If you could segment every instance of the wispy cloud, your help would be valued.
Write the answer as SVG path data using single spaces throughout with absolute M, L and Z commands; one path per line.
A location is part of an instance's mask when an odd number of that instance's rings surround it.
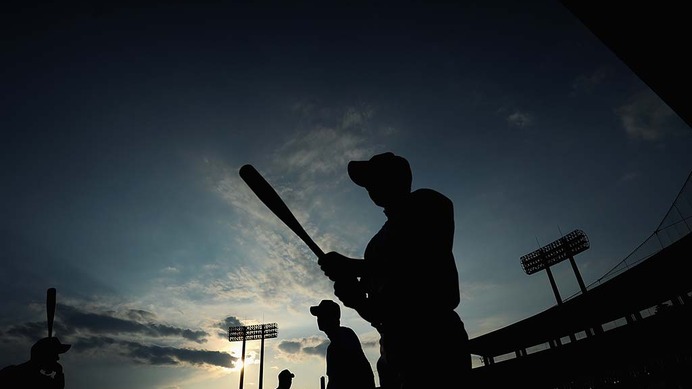
M 330 342 L 327 338 L 314 336 L 305 338 L 284 340 L 278 343 L 276 348 L 279 353 L 278 357 L 289 360 L 301 360 L 305 358 L 315 357 L 324 358 L 326 355 L 326 350 Z
M 229 231 L 228 259 L 220 260 L 214 269 L 199 269 L 193 274 L 181 274 L 175 283 L 165 283 L 167 294 L 198 301 L 212 311 L 218 311 L 218 306 L 232 307 L 231 315 L 263 314 L 268 311 L 300 310 L 332 293 L 332 286 L 317 265 L 312 252 L 259 200 L 238 175 L 239 166 L 233 166 L 222 160 L 206 156 L 201 166 L 209 190 L 226 202 L 233 216 L 227 226 Z M 301 126 L 278 141 L 269 153 L 277 156 L 257 168 L 285 201 L 310 235 L 324 247 L 355 247 L 346 241 L 348 234 L 334 236 L 326 225 L 339 217 L 341 197 L 347 187 L 353 189 L 345 173 L 348 162 L 354 159 L 367 159 L 381 147 L 382 141 L 396 135 L 396 130 L 391 128 L 373 129 L 370 124 L 376 110 L 366 105 L 336 109 L 324 109 L 315 104 L 300 103 L 295 110 L 306 117 Z M 290 360 L 324 356 L 328 341 L 322 336 L 281 341 L 277 347 L 278 357 Z M 142 342 L 142 348 L 118 344 L 129 353 L 137 352 L 141 360 L 173 363 L 191 355 L 175 345 L 174 350 L 163 348 L 145 348 L 148 343 Z M 226 337 L 228 326 L 242 325 L 237 316 L 226 316 L 225 320 L 212 322 L 208 330 L 217 341 Z M 357 225 L 348 231 L 370 233 L 365 226 Z M 163 279 L 176 273 L 168 269 L 162 274 Z M 186 311 L 193 308 L 182 306 L 179 300 L 176 308 Z M 364 347 L 378 347 L 374 339 Z M 147 317 L 140 311 L 135 317 Z M 213 355 L 202 354 L 211 359 Z
M 57 309 L 55 326 L 56 332 L 69 336 L 80 334 L 99 334 L 137 336 L 152 338 L 180 338 L 201 344 L 206 342 L 209 334 L 202 330 L 196 330 L 181 328 L 160 323 L 156 321 L 156 314 L 140 310 L 128 310 L 122 313 L 112 312 L 89 312 L 69 305 L 59 304 Z M 41 322 L 28 322 L 13 325 L 2 331 L 6 334 L 35 340 L 45 335 L 45 324 Z
M 228 337 L 230 327 L 238 327 L 243 325 L 241 321 L 236 317 L 231 316 L 226 318 L 222 321 L 216 324 L 220 330 L 218 334 L 220 338 L 227 339 Z
M 155 345 L 103 336 L 91 336 L 83 337 L 79 336 L 72 346 L 75 351 L 87 354 L 107 352 L 111 355 L 117 355 L 124 359 L 138 364 L 157 365 L 193 365 L 197 366 L 204 365 L 233 368 L 238 358 L 227 353 L 218 351 Z
M 367 103 L 338 109 L 324 109 L 319 117 L 315 117 L 305 126 L 296 130 L 276 151 L 275 167 L 279 173 L 291 175 L 298 178 L 300 182 L 310 181 L 314 183 L 316 178 L 341 172 L 349 161 L 355 159 L 369 158 L 376 148 L 378 137 L 394 135 L 396 131 L 389 127 L 380 129 L 371 127 L 371 120 L 375 114 L 375 108 Z M 301 112 L 304 116 L 307 112 Z
M 318 357 L 322 360 L 326 355 L 326 350 L 330 343 L 329 339 L 323 336 L 313 336 L 310 337 L 282 340 L 275 346 L 278 353 L 279 358 L 290 360 L 302 360 L 306 358 Z M 369 349 L 379 350 L 379 336 L 373 337 L 361 336 L 361 343 L 364 350 Z
M 675 117 L 674 111 L 669 107 L 652 91 L 648 89 L 646 91 L 636 94 L 626 103 L 615 110 L 616 114 L 618 115 L 627 134 L 631 138 L 646 141 L 658 141 L 671 133 L 671 119 Z
M 205 343 L 209 334 L 205 331 L 180 328 L 155 322 L 156 314 L 140 310 L 130 310 L 124 313 L 122 319 L 117 312 L 86 312 L 68 305 L 61 305 L 59 315 L 67 333 L 74 332 L 86 332 L 94 334 L 104 333 L 111 334 L 118 334 L 137 335 L 154 338 L 165 337 L 180 337 L 198 343 Z M 146 318 L 146 321 L 127 319 L 135 316 L 136 319 Z
M 605 80 L 607 73 L 604 68 L 600 68 L 589 74 L 584 74 L 580 75 L 573 81 L 572 86 L 572 95 L 584 92 L 589 93 L 591 92 Z
M 509 114 L 506 118 L 508 125 L 512 127 L 524 128 L 529 126 L 533 124 L 533 117 L 529 113 L 520 111 L 516 110 Z
M 228 270 L 224 278 L 218 277 L 213 282 L 207 274 L 204 283 L 194 280 L 179 284 L 177 288 L 197 291 L 214 300 L 239 301 L 257 298 L 265 304 L 287 304 L 291 301 L 311 301 L 332 288 L 313 260 L 315 255 L 259 200 L 238 175 L 239 168 L 207 158 L 204 164 L 208 187 L 228 203 L 234 215 L 234 223 L 229 225 L 234 256 L 245 259 Z M 344 246 L 337 238 L 322 230 L 325 219 L 333 219 L 338 200 L 339 186 L 347 183 L 346 166 L 351 159 L 368 159 L 381 144 L 381 140 L 395 135 L 396 131 L 391 128 L 373 129 L 371 123 L 376 110 L 367 103 L 343 108 L 324 108 L 315 103 L 301 102 L 294 105 L 294 112 L 304 117 L 301 127 L 276 142 L 273 153 L 276 157 L 258 169 L 287 204 L 308 233 L 318 242 Z
M 224 352 L 205 350 L 199 350 L 184 348 L 180 348 L 143 345 L 135 342 L 120 342 L 128 351 L 129 357 L 136 361 L 143 363 L 154 365 L 176 365 L 183 364 L 202 365 L 206 364 L 216 366 L 230 368 L 234 367 L 235 361 L 238 359 Z
M 619 184 L 629 182 L 638 179 L 640 175 L 640 173 L 636 172 L 627 172 L 620 177 L 617 182 Z
M 63 342 L 72 344 L 71 352 L 86 354 L 101 353 L 108 348 L 111 355 L 116 354 L 123 358 L 140 363 L 155 365 L 177 365 L 181 364 L 198 365 L 204 364 L 232 368 L 237 358 L 227 353 L 213 350 L 207 350 L 176 346 L 190 342 L 199 344 L 206 343 L 209 333 L 200 329 L 182 328 L 160 323 L 154 313 L 142 310 L 106 311 L 108 312 L 90 311 L 59 303 L 56 316 L 55 330 Z M 0 330 L 0 335 L 4 342 L 30 344 L 45 335 L 45 322 L 27 322 L 12 325 Z M 222 323 L 237 323 L 237 319 L 228 317 Z M 161 345 L 169 342 L 172 345 Z

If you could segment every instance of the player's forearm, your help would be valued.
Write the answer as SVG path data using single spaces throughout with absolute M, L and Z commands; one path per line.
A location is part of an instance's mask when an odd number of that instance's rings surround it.
M 355 277 L 362 277 L 365 273 L 365 261 L 361 259 L 347 257 L 336 252 L 329 252 L 318 259 L 318 263 L 323 271 L 330 279 L 334 280 Z

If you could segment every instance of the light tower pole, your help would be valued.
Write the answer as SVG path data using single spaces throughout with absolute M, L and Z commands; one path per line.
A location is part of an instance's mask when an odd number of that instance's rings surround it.
M 586 288 L 577 267 L 573 257 L 589 248 L 590 244 L 586 235 L 580 230 L 575 230 L 553 242 L 521 257 L 521 265 L 528 276 L 541 270 L 546 270 L 554 293 L 558 304 L 562 304 L 562 300 L 551 272 L 550 267 L 568 258 L 576 277 L 582 293 L 586 293 Z
M 553 265 L 568 259 L 574 272 L 582 294 L 587 292 L 584 282 L 574 260 L 575 255 L 588 249 L 590 245 L 588 238 L 582 231 L 577 229 L 555 241 L 532 252 L 521 257 L 521 264 L 525 272 L 530 275 L 541 270 L 545 270 L 549 278 L 558 305 L 562 305 L 562 300 L 550 268 Z M 596 325 L 587 332 L 587 336 L 592 335 L 591 331 L 598 333 L 602 332 L 601 325 Z M 574 334 L 570 334 L 570 340 L 575 341 L 576 339 Z M 555 342 L 559 344 L 559 338 Z
M 262 389 L 263 379 L 263 365 L 264 343 L 264 338 L 277 338 L 278 328 L 277 323 L 270 323 L 266 324 L 247 326 L 229 327 L 229 341 L 242 341 L 242 356 L 241 354 L 242 365 L 240 373 L 239 388 L 243 389 L 244 371 L 245 363 L 245 355 L 246 341 L 261 339 L 260 360 L 259 385 L 259 389 Z

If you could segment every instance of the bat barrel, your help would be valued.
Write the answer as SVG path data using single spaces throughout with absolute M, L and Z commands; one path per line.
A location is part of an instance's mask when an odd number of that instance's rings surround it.
M 260 200 L 304 242 L 316 256 L 321 257 L 325 254 L 306 232 L 301 224 L 296 218 L 283 200 L 268 181 L 250 164 L 246 164 L 241 167 L 239 171 L 240 176 Z

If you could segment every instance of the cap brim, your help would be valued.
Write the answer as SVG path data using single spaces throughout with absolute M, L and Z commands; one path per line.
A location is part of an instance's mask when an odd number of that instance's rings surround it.
M 353 182 L 357 185 L 362 187 L 366 187 L 370 182 L 370 176 L 371 178 L 369 162 L 367 161 L 351 161 L 348 165 L 348 172 L 349 176 Z
M 318 316 L 320 312 L 319 307 L 320 306 L 314 306 L 310 307 L 310 313 L 314 316 Z
M 57 349 L 58 353 L 64 353 L 68 351 L 71 347 L 71 345 L 69 344 L 61 344 Z

